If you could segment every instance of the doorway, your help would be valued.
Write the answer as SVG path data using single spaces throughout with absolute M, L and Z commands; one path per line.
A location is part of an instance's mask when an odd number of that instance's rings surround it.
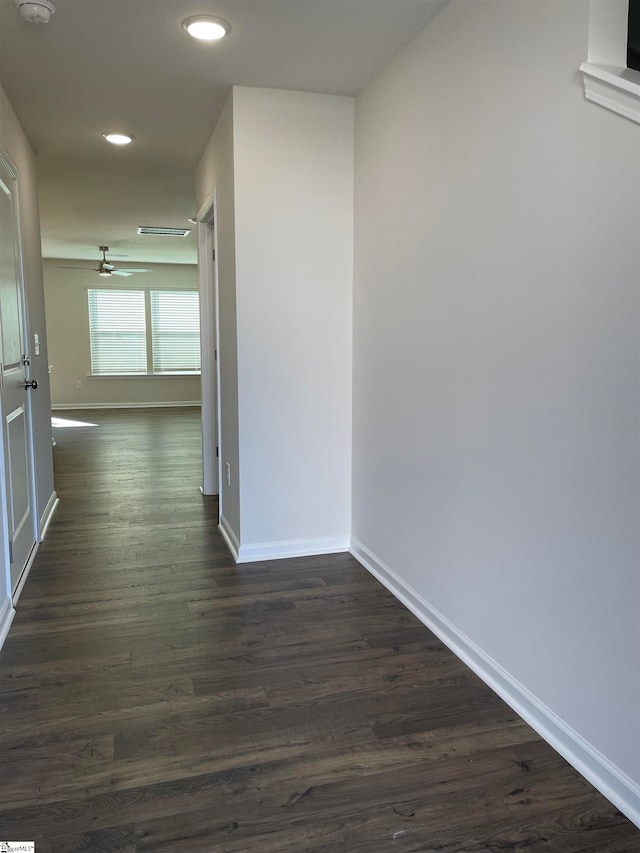
M 204 495 L 219 495 L 219 513 L 222 514 L 222 494 L 220 488 L 220 397 L 218 340 L 219 336 L 218 319 L 217 232 L 216 197 L 214 189 L 197 215 L 198 260 L 199 274 L 201 333 L 202 438 L 203 442 L 203 482 L 202 491 Z

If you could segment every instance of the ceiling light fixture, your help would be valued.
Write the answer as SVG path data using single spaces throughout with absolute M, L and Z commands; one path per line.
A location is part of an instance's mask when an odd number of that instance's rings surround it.
M 119 132 L 106 132 L 102 134 L 104 139 L 112 144 L 121 146 L 129 144 L 136 138 L 132 135 Z
M 219 18 L 211 16 L 194 16 L 185 19 L 182 23 L 183 29 L 195 39 L 206 41 L 213 41 L 221 39 L 231 30 L 230 24 Z
M 48 23 L 55 12 L 55 7 L 53 3 L 48 0 L 36 0 L 36 2 L 27 2 L 27 0 L 15 0 L 15 4 L 23 20 L 30 23 L 37 24 L 44 24 Z

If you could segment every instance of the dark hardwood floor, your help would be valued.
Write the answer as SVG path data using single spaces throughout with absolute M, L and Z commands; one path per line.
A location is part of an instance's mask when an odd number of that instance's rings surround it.
M 2 787 L 0 794 L 0 838 L 36 841 L 36 853 L 199 853 L 341 853 L 466 853 L 525 850 L 540 853 L 640 853 L 640 832 L 571 768 L 347 554 L 234 566 L 216 526 L 217 501 L 201 497 L 199 413 L 193 409 L 61 413 L 64 418 L 94 422 L 97 426 L 55 430 L 56 486 L 61 502 L 20 599 L 14 624 L 0 657 Z

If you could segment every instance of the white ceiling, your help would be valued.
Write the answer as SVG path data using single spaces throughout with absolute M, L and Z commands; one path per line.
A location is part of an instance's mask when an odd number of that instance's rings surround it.
M 127 262 L 196 262 L 195 235 L 185 238 L 139 237 L 136 232 L 137 225 L 188 226 L 187 218 L 194 215 L 193 173 L 232 84 L 354 95 L 446 5 L 447 0 L 171 0 L 55 0 L 56 12 L 48 25 L 30 25 L 21 20 L 12 0 L 0 0 L 0 80 L 37 154 L 44 257 L 96 260 L 98 244 L 108 244 L 114 253 L 127 254 Z M 206 44 L 194 41 L 180 29 L 184 17 L 205 12 L 230 21 L 232 31 L 222 42 Z M 137 137 L 127 149 L 110 146 L 100 136 L 107 129 L 127 129 Z

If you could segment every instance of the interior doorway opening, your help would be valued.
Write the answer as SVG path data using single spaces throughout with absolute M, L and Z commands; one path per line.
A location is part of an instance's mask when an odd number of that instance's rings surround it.
M 201 381 L 202 399 L 201 404 L 203 451 L 203 478 L 202 491 L 204 495 L 219 495 L 219 512 L 222 513 L 220 488 L 220 410 L 218 302 L 216 193 L 214 189 L 197 214 L 197 229 L 201 331 Z

